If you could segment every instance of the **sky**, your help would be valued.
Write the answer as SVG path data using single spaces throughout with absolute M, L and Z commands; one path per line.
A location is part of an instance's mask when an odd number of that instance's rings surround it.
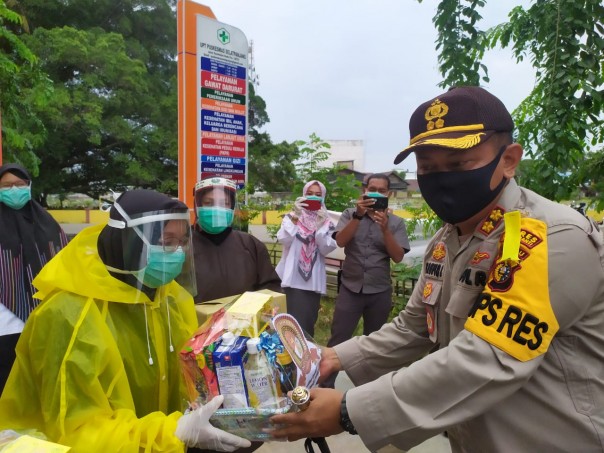
M 417 106 L 444 91 L 436 85 L 443 79 L 438 70 L 438 54 L 435 49 L 436 31 L 432 23 L 437 1 L 425 0 L 421 3 L 411 0 L 197 0 L 211 8 L 219 21 L 241 29 L 253 46 L 255 68 L 260 82 L 256 92 L 265 100 L 270 121 L 264 128 L 275 142 L 305 140 L 314 132 L 323 140 L 363 140 L 365 149 L 365 172 L 377 172 L 395 169 L 408 171 L 408 177 L 414 177 L 415 163 L 413 155 L 395 167 L 392 160 L 409 142 L 408 120 Z M 530 93 L 534 84 L 534 72 L 527 61 L 517 64 L 509 50 L 491 51 L 483 61 L 489 69 L 490 82 L 482 85 L 502 100 L 510 112 Z M 491 1 L 481 11 L 483 19 L 479 26 L 486 28 L 508 20 L 506 15 L 516 5 L 529 5 L 529 0 Z

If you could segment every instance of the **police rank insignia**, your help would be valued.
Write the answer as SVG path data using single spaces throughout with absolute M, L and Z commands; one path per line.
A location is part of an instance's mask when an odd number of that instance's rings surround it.
M 487 236 L 495 229 L 499 226 L 503 219 L 505 211 L 502 207 L 495 207 L 491 212 L 487 218 L 482 222 L 478 228 L 478 231 Z
M 440 261 L 444 259 L 446 256 L 446 248 L 444 242 L 440 242 L 438 243 L 437 243 L 433 250 L 432 254 L 432 258 L 436 261 Z

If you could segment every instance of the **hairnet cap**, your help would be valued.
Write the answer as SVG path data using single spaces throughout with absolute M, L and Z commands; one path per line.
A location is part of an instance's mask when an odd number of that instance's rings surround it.
M 200 190 L 209 188 L 218 187 L 223 188 L 229 190 L 236 191 L 237 187 L 235 182 L 229 179 L 220 177 L 211 177 L 202 180 L 196 183 L 195 188 L 195 192 Z
M 469 86 L 465 87 L 456 87 L 420 105 L 412 115 L 409 122 L 410 136 L 410 145 L 399 153 L 395 159 L 394 164 L 400 163 L 412 152 L 419 148 L 430 147 L 463 150 L 472 148 L 484 142 L 496 132 L 511 132 L 514 127 L 512 117 L 502 102 L 496 97 L 480 87 Z

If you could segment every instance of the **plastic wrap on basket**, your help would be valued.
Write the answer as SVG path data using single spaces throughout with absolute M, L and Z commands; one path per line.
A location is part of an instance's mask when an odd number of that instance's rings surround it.
M 221 429 L 251 440 L 270 440 L 270 435 L 264 431 L 271 426 L 268 420 L 273 415 L 294 410 L 286 393 L 298 385 L 304 385 L 310 388 L 317 384 L 319 373 L 320 349 L 311 339 L 307 339 L 296 320 L 290 315 L 278 312 L 283 302 L 275 303 L 269 293 L 247 292 L 212 315 L 197 331 L 181 351 L 181 362 L 191 407 L 204 404 L 218 394 L 224 395 L 223 405 L 210 419 L 211 423 Z

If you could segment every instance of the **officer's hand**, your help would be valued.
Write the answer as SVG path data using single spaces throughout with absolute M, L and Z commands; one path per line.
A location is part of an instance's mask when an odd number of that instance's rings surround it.
M 321 350 L 321 359 L 319 365 L 319 369 L 320 373 L 319 382 L 322 382 L 333 373 L 342 370 L 342 366 L 340 361 L 338 357 L 333 348 L 323 347 Z
M 270 421 L 276 428 L 270 433 L 276 439 L 292 441 L 309 437 L 325 437 L 339 433 L 343 431 L 339 423 L 340 417 L 340 406 L 343 395 L 341 391 L 332 389 L 322 388 L 315 388 L 310 390 L 310 403 L 307 409 L 303 411 L 278 415 L 271 417 Z

